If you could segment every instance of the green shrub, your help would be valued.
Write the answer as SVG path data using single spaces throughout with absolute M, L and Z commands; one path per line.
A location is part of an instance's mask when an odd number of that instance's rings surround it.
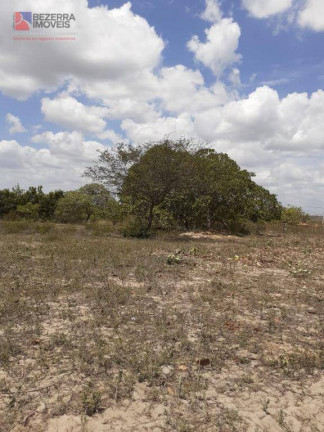
M 22 218 L 36 221 L 38 219 L 39 215 L 39 211 L 40 205 L 38 204 L 34 204 L 30 202 L 26 204 L 22 205 L 18 205 L 16 211 L 17 215 Z
M 155 211 L 154 213 L 155 217 L 155 226 L 156 228 L 165 230 L 169 231 L 173 230 L 177 228 L 177 222 L 174 218 L 171 212 L 168 211 L 162 208 L 158 207 Z
M 100 411 L 101 400 L 101 396 L 100 392 L 96 391 L 89 385 L 83 392 L 82 395 L 82 403 L 84 411 L 87 416 L 92 416 L 96 413 Z
M 168 256 L 166 261 L 167 263 L 167 264 L 171 265 L 176 264 L 180 264 L 181 260 L 179 256 L 177 255 L 179 254 L 172 254 Z
M 281 219 L 284 223 L 292 225 L 296 225 L 300 223 L 304 223 L 309 221 L 310 220 L 310 216 L 303 211 L 302 208 L 288 205 L 287 207 L 283 208 Z
M 82 192 L 76 191 L 72 191 L 65 194 L 65 196 L 58 201 L 55 212 L 55 217 L 57 221 L 64 223 L 81 223 L 89 220 L 93 212 L 93 205 L 90 197 Z
M 152 233 L 150 231 L 147 227 L 147 223 L 145 223 L 142 219 L 138 218 L 137 218 L 133 220 L 132 220 L 125 225 L 123 227 L 121 231 L 124 237 L 146 238 L 150 237 Z

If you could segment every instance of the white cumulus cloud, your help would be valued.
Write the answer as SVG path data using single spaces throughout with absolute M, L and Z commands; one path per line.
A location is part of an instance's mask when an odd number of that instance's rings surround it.
M 71 132 L 62 132 L 54 133 L 50 131 L 47 131 L 33 137 L 32 141 L 36 143 L 42 143 L 47 145 L 52 156 L 61 159 L 65 159 L 76 162 L 85 162 L 90 161 L 96 157 L 98 148 L 101 150 L 105 148 L 101 143 L 94 141 L 86 141 L 81 133 L 76 131 Z
M 76 100 L 75 98 L 65 94 L 63 94 L 54 99 L 43 98 L 41 102 L 41 110 L 46 120 L 69 129 L 86 132 L 90 132 L 95 134 L 99 134 L 103 132 L 107 124 L 104 118 L 108 113 L 108 109 L 103 107 L 95 106 L 87 106 Z
M 292 93 L 281 99 L 276 91 L 265 86 L 257 89 L 246 98 L 230 102 L 195 116 L 194 125 L 197 136 L 207 141 L 218 151 L 226 152 L 242 166 L 257 173 L 256 180 L 261 184 L 279 195 L 280 201 L 311 208 L 315 201 L 318 206 L 324 206 L 323 154 L 324 150 L 324 126 L 322 120 L 324 113 L 324 92 L 319 90 L 310 96 L 305 93 Z
M 187 113 L 183 113 L 176 117 L 161 117 L 155 122 L 137 123 L 132 120 L 124 120 L 122 123 L 122 128 L 130 139 L 137 144 L 142 144 L 151 141 L 162 139 L 167 136 L 171 139 L 175 140 L 179 138 L 186 137 L 195 138 L 195 133 L 194 126 L 191 115 Z
M 209 22 L 219 22 L 222 17 L 222 13 L 219 2 L 218 0 L 205 0 L 205 10 L 201 13 L 200 17 L 205 20 Z
M 95 141 L 86 141 L 80 133 L 76 132 L 60 132 L 55 134 L 52 132 L 48 131 L 34 137 L 33 141 L 44 145 L 39 149 L 19 144 L 16 140 L 4 140 L 0 141 L 0 165 L 1 171 L 0 184 L 0 188 L 4 188 L 19 183 L 22 187 L 26 188 L 32 185 L 43 185 L 47 191 L 61 188 L 65 190 L 71 189 L 75 189 L 86 183 L 87 179 L 82 178 L 82 174 L 87 166 L 92 164 L 92 161 L 97 158 L 97 149 L 102 150 L 106 147 Z
M 164 43 L 145 19 L 133 13 L 131 9 L 131 3 L 126 3 L 119 8 L 110 9 L 106 6 L 100 6 L 89 9 L 87 0 L 44 0 L 18 0 L 13 7 L 12 2 L 0 2 L 0 30 L 1 50 L 0 73 L 0 89 L 4 94 L 9 95 L 21 100 L 28 98 L 31 94 L 38 90 L 54 90 L 68 80 L 77 79 L 84 85 L 106 81 L 110 82 L 129 81 L 144 71 L 151 71 L 159 64 Z M 11 38 L 12 30 L 11 24 L 13 10 L 31 10 L 41 12 L 61 12 L 74 13 L 76 20 L 76 41 L 32 41 L 28 42 L 16 41 Z M 16 49 L 23 43 L 23 49 Z
M 203 76 L 198 70 L 188 69 L 182 65 L 178 65 L 173 67 L 165 68 L 161 69 L 161 78 L 157 90 L 157 95 L 161 101 L 163 109 L 173 113 L 179 114 L 186 112 L 193 114 L 221 105 L 228 101 L 229 96 L 223 83 L 217 82 L 212 88 L 206 88 Z
M 193 36 L 187 45 L 189 50 L 194 53 L 196 59 L 212 70 L 213 73 L 217 76 L 221 76 L 225 69 L 231 65 L 240 61 L 242 56 L 236 52 L 238 46 L 241 33 L 240 26 L 230 18 L 224 18 L 210 27 L 211 28 L 205 30 L 206 36 L 206 41 L 202 43 L 197 35 Z
M 278 14 L 283 12 L 289 9 L 292 5 L 293 0 L 242 0 L 243 7 L 253 16 L 257 18 L 267 18 L 270 16 Z
M 292 152 L 298 155 L 306 155 L 313 154 L 324 150 L 324 142 L 322 138 L 324 133 L 324 125 L 322 121 L 324 114 L 324 91 L 319 90 L 308 97 L 307 93 L 292 93 L 281 99 L 276 91 L 266 86 L 258 88 L 246 98 L 230 102 L 220 107 L 218 107 L 195 116 L 195 127 L 200 137 L 210 141 L 221 140 L 231 141 L 234 146 L 247 142 L 255 142 L 257 146 L 270 151 Z
M 9 133 L 11 134 L 22 133 L 26 131 L 26 130 L 23 126 L 20 119 L 16 116 L 10 113 L 7 113 L 6 116 L 6 122 L 9 126 Z
M 298 17 L 298 21 L 299 25 L 303 27 L 307 27 L 315 31 L 324 31 L 324 3 L 320 0 L 307 0 L 303 9 L 299 13 Z

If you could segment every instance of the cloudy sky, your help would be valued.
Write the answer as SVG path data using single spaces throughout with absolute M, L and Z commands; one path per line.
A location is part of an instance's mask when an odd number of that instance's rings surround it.
M 96 159 L 97 151 L 120 141 L 128 141 L 139 145 L 150 140 L 185 137 L 204 141 L 220 152 L 226 152 L 243 167 L 256 173 L 256 181 L 276 193 L 281 203 L 301 206 L 312 213 L 324 214 L 324 75 L 324 0 L 135 0 L 128 2 L 116 0 L 17 0 L 0 2 L 0 187 L 43 185 L 45 189 L 75 189 L 86 182 L 81 176 L 86 166 Z M 13 30 L 13 11 L 31 11 L 35 13 L 74 13 L 76 20 L 73 28 L 77 40 L 17 40 L 13 37 L 30 34 Z

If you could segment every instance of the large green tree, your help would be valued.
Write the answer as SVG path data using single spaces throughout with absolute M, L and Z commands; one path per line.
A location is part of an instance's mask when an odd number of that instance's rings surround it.
M 280 217 L 280 206 L 275 196 L 271 194 L 253 181 L 254 174 L 240 168 L 227 154 L 217 153 L 211 149 L 200 149 L 190 155 L 188 167 L 183 174 L 183 181 L 179 184 L 179 188 L 167 197 L 163 204 L 164 208 L 168 209 L 178 221 L 188 229 L 192 227 L 204 227 L 209 229 L 215 225 L 219 225 L 228 228 L 231 222 L 250 219 L 256 221 L 261 219 L 268 220 Z
M 142 219 L 146 219 L 148 230 L 152 225 L 155 217 L 171 218 L 187 228 L 194 227 L 205 227 L 210 228 L 218 225 L 229 227 L 232 222 L 249 219 L 254 221 L 275 219 L 280 217 L 281 207 L 275 196 L 271 194 L 253 181 L 254 174 L 239 167 L 237 163 L 226 154 L 217 152 L 212 149 L 199 146 L 193 146 L 191 141 L 183 139 L 176 141 L 166 139 L 159 142 L 148 144 L 140 148 L 119 145 L 116 149 L 107 151 L 101 153 L 98 163 L 93 167 L 88 168 L 85 174 L 113 189 L 121 203 L 133 213 Z
M 170 194 L 178 189 L 180 184 L 184 179 L 184 173 L 186 169 L 186 162 L 189 154 L 185 147 L 185 143 L 181 141 L 176 143 L 166 140 L 149 148 L 129 170 L 124 180 L 120 194 L 121 200 L 130 204 L 135 211 L 143 217 L 147 218 L 148 224 L 147 228 L 150 229 L 152 225 L 154 213 L 154 209 L 164 201 Z

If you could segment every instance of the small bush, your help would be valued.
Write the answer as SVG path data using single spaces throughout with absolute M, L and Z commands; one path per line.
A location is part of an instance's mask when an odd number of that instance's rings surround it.
M 101 396 L 100 392 L 96 391 L 95 391 L 89 386 L 83 391 L 82 396 L 82 403 L 85 414 L 90 417 L 91 416 L 100 411 L 101 400 Z
M 172 254 L 168 256 L 166 261 L 167 263 L 167 264 L 171 265 L 176 264 L 180 264 L 181 260 L 178 254 Z
M 289 206 L 283 208 L 281 219 L 284 223 L 291 225 L 296 225 L 300 223 L 302 223 L 309 222 L 310 218 L 308 214 L 303 211 L 301 207 L 299 207 L 288 205 Z
M 150 237 L 152 233 L 148 230 L 147 225 L 142 219 L 138 218 L 136 218 L 136 219 L 129 222 L 125 225 L 123 227 L 121 231 L 124 237 L 146 238 Z

